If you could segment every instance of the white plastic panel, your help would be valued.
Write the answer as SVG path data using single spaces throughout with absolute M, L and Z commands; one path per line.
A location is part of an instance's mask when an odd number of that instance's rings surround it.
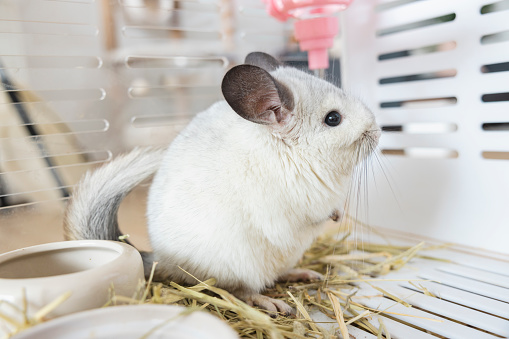
M 413 307 L 409 308 L 382 297 L 371 297 L 358 300 L 358 302 L 368 307 L 381 310 L 390 309 L 390 312 L 394 312 L 394 318 L 430 331 L 449 338 L 456 338 L 460 339 L 467 338 L 496 338 L 496 336 L 474 329 L 456 323 L 446 319 L 420 310 Z M 378 291 L 372 291 L 364 285 L 361 290 L 356 296 L 372 295 Z M 412 297 L 408 296 L 412 293 L 410 293 L 403 299 L 408 302 L 412 302 Z
M 441 299 L 473 308 L 501 317 L 506 317 L 509 313 L 509 304 L 493 299 L 487 298 L 459 289 L 445 285 L 433 282 L 419 282 L 419 285 L 425 288 L 430 292 L 436 295 Z M 399 285 L 411 290 L 417 290 L 416 287 L 407 282 L 403 282 Z
M 356 286 L 360 288 L 354 295 L 352 300 L 388 313 L 382 313 L 383 319 L 393 338 L 418 338 L 406 324 L 412 324 L 422 333 L 450 338 L 509 337 L 509 288 L 503 286 L 509 270 L 509 256 L 501 254 L 496 256 L 489 252 L 481 251 L 474 253 L 462 246 L 450 246 L 424 250 L 420 254 L 422 258 L 414 258 L 399 270 L 393 271 L 370 282 L 355 282 Z M 381 232 L 372 232 L 365 234 L 365 241 L 377 244 L 389 243 L 394 246 L 415 246 L 417 239 L 388 230 Z M 396 320 L 397 328 L 390 329 L 385 319 L 387 316 Z M 395 296 L 413 307 L 409 308 L 393 300 L 391 296 Z M 367 265 L 376 264 L 376 260 L 371 259 L 363 263 Z M 383 289 L 377 291 L 372 286 Z M 356 291 L 349 290 L 348 295 Z M 362 296 L 372 296 L 369 298 L 362 298 Z M 372 324 L 378 328 L 376 321 Z
M 390 8 L 379 7 L 390 5 L 390 1 L 356 0 L 342 17 L 345 52 L 342 68 L 346 89 L 366 101 L 376 114 L 379 124 L 387 130 L 381 138 L 382 162 L 388 179 L 374 160 L 376 185 L 371 181 L 367 213 L 361 212 L 359 216 L 369 215 L 369 223 L 400 231 L 503 253 L 509 253 L 509 216 L 506 211 L 509 204 L 509 130 L 503 125 L 509 121 L 509 70 L 490 71 L 489 65 L 509 62 L 509 43 L 503 33 L 489 39 L 484 36 L 509 31 L 509 10 L 503 8 L 481 15 L 481 7 L 497 2 L 492 0 L 462 0 L 392 1 L 396 5 Z M 499 130 L 483 130 L 484 123 L 495 123 Z M 429 130 L 430 124 L 441 124 L 439 128 Z

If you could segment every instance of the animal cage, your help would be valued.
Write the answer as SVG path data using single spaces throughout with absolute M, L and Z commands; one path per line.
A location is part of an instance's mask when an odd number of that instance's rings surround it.
M 363 299 L 368 306 L 408 314 L 412 317 L 373 315 L 370 321 L 377 329 L 381 318 L 392 338 L 509 338 L 509 93 L 509 0 L 357 0 L 340 15 L 340 33 L 329 52 L 331 65 L 325 77 L 361 99 L 374 111 L 383 132 L 380 143 L 380 163 L 373 162 L 366 195 L 356 217 L 375 228 L 357 230 L 359 241 L 386 241 L 398 245 L 414 244 L 423 239 L 432 244 L 451 244 L 428 253 L 450 262 L 415 259 L 410 267 L 388 275 L 385 289 L 414 306 L 401 312 L 403 305 L 383 297 Z M 306 54 L 299 51 L 290 22 L 281 23 L 268 15 L 261 0 L 0 0 L 0 218 L 0 253 L 30 245 L 64 239 L 61 228 L 65 202 L 82 173 L 135 146 L 168 144 L 194 115 L 222 98 L 220 80 L 229 67 L 241 63 L 248 52 L 261 50 L 297 67 L 306 67 Z M 144 249 L 144 185 L 125 200 L 120 212 L 120 223 L 138 248 Z M 399 279 L 425 279 L 421 286 L 439 298 L 432 298 L 414 285 Z M 359 328 L 347 327 L 354 338 L 376 338 Z M 359 295 L 374 294 L 370 285 L 360 285 Z

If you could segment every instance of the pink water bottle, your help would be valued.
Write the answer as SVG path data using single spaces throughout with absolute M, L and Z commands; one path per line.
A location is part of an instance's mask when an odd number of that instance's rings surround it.
M 329 67 L 328 54 L 327 49 L 332 47 L 334 38 L 339 29 L 337 17 L 332 15 L 347 8 L 353 0 L 263 0 L 267 5 L 267 10 L 269 14 L 282 21 L 286 21 L 290 16 L 299 20 L 294 23 L 295 36 L 299 43 L 300 49 L 308 52 L 309 69 L 313 70 L 320 69 L 325 69 Z

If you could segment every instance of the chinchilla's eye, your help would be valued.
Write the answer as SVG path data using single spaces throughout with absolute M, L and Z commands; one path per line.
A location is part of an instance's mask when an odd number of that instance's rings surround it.
M 342 119 L 342 117 L 340 113 L 336 111 L 332 111 L 328 113 L 325 118 L 325 123 L 329 126 L 333 127 L 337 126 L 341 123 Z

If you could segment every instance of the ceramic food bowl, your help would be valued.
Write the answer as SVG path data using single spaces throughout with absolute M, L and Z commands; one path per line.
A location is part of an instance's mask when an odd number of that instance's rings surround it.
M 56 299 L 69 292 L 69 298 L 57 306 L 46 318 L 50 318 L 66 314 L 103 306 L 109 299 L 109 290 L 112 285 L 116 294 L 130 297 L 144 280 L 142 259 L 138 251 L 129 245 L 118 242 L 94 240 L 70 241 L 51 243 L 20 249 L 0 255 L 0 313 L 4 319 L 0 318 L 0 336 L 8 329 L 12 330 L 13 325 L 5 320 L 5 315 L 16 322 L 24 322 L 23 312 L 32 318 L 36 313 Z
M 233 339 L 238 338 L 237 334 L 223 321 L 207 313 L 199 311 L 188 314 L 181 314 L 188 309 L 180 306 L 156 305 L 132 305 L 130 306 L 121 306 L 109 307 L 77 313 L 49 321 L 22 332 L 14 338 L 19 339 L 66 339 L 70 338 L 77 339 L 109 339 L 113 338 L 132 339 L 144 338 L 149 339 Z

